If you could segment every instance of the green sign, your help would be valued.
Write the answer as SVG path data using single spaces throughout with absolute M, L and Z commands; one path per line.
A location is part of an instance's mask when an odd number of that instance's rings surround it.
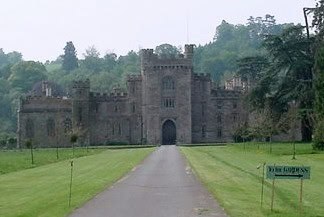
M 267 170 L 266 174 L 268 179 L 310 179 L 310 167 L 298 166 L 267 166 Z

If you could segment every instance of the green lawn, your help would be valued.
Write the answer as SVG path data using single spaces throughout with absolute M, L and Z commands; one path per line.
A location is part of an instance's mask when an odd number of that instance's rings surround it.
M 73 153 L 72 149 L 68 148 L 59 148 L 58 151 L 58 160 L 57 157 L 57 149 L 34 149 L 34 164 L 31 164 L 31 157 L 30 150 L 26 149 L 18 150 L 19 149 L 14 150 L 0 151 L 0 175 L 7 173 L 21 170 L 29 168 L 33 168 L 39 166 L 64 160 L 73 158 Z M 74 157 L 80 157 L 99 153 L 103 151 L 103 149 L 97 149 L 75 148 L 74 153 Z
M 270 212 L 271 190 L 271 180 L 266 180 L 265 186 L 264 203 L 263 208 L 260 207 L 261 179 L 261 169 L 256 168 L 264 162 L 270 165 L 300 165 L 311 166 L 311 180 L 304 180 L 304 189 L 303 206 L 304 212 L 302 216 L 313 217 L 324 217 L 324 152 L 320 153 L 312 154 L 311 144 L 296 144 L 297 160 L 292 160 L 292 144 L 285 143 L 277 144 L 273 144 L 272 150 L 272 154 L 269 154 L 270 150 L 269 144 L 263 144 L 247 143 L 249 144 L 230 145 L 222 147 L 182 147 L 181 149 L 198 176 L 224 208 L 231 217 L 260 217 L 264 216 L 283 217 L 293 217 L 298 216 L 300 180 L 276 180 L 274 212 Z
M 0 175 L 0 217 L 32 217 L 36 216 L 49 217 L 56 217 L 65 216 L 74 209 L 80 206 L 95 195 L 118 180 L 146 157 L 150 153 L 155 149 L 153 148 L 140 148 L 138 149 L 105 150 L 98 154 L 78 158 L 74 159 L 74 169 L 72 201 L 71 207 L 68 206 L 69 185 L 70 175 L 70 160 L 66 160 L 30 169 Z

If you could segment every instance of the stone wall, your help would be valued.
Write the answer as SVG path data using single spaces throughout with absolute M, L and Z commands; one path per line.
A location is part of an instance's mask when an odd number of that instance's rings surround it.
M 18 136 L 18 147 L 24 147 L 25 143 L 28 139 L 32 139 L 34 147 L 70 147 L 70 137 L 69 133 L 72 128 L 72 103 L 70 99 L 51 97 L 39 96 L 37 97 L 29 97 L 20 100 L 20 104 L 18 112 L 18 128 L 17 132 Z

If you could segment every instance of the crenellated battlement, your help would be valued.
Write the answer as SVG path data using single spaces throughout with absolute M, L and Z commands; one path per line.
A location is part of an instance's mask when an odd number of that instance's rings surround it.
M 149 60 L 153 58 L 154 58 L 154 59 L 158 57 L 156 56 L 158 55 L 154 54 L 154 50 L 152 49 L 141 49 L 140 54 L 142 61 L 142 62 L 145 61 Z
M 186 59 L 191 58 L 189 59 L 193 58 L 194 48 L 195 45 L 193 44 L 187 44 L 185 45 L 184 58 L 188 58 Z
M 116 92 L 106 93 L 90 92 L 90 100 L 93 101 L 115 101 L 121 99 L 127 99 L 128 95 L 128 93 L 126 92 Z
M 155 69 L 177 68 L 180 69 L 182 65 L 183 66 L 192 67 L 192 60 L 194 49 L 194 45 L 190 44 L 192 45 L 185 45 L 185 50 L 183 54 L 181 54 L 174 58 L 162 58 L 155 54 L 153 49 L 143 49 L 141 50 L 141 54 L 142 66 L 151 67 L 149 66 L 153 66 L 157 67 Z
M 23 98 L 22 99 L 23 102 L 28 103 L 32 103 L 36 101 L 41 101 L 46 103 L 47 102 L 54 102 L 66 100 L 70 100 L 71 99 L 65 96 L 64 97 L 58 96 L 56 97 L 52 96 L 36 95 L 28 95 Z
M 153 68 L 154 70 L 158 70 L 173 69 L 179 69 L 177 70 L 186 69 L 192 69 L 194 68 L 190 65 L 183 65 L 175 64 L 173 65 L 154 65 Z
M 51 112 L 71 112 L 72 99 L 65 97 L 38 96 L 34 96 L 28 95 L 30 96 L 23 97 L 20 99 L 19 108 L 19 112 L 28 113 L 32 113 Z

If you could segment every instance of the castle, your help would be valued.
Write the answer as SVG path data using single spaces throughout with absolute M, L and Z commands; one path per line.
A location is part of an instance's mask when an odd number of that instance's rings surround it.
M 18 145 L 23 146 L 26 139 L 32 139 L 35 146 L 45 147 L 70 146 L 71 132 L 78 133 L 80 143 L 93 145 L 108 144 L 179 144 L 229 142 L 233 141 L 233 135 L 236 127 L 245 120 L 247 116 L 244 111 L 241 98 L 242 94 L 242 82 L 233 82 L 226 88 L 217 88 L 213 83 L 209 74 L 195 74 L 193 67 L 193 45 L 185 45 L 184 53 L 175 59 L 161 59 L 150 49 L 141 50 L 141 75 L 128 75 L 127 80 L 127 92 L 123 92 L 117 88 L 110 94 L 90 92 L 90 80 L 73 82 L 71 96 L 67 97 L 54 95 L 49 84 L 45 82 L 41 83 L 41 93 L 28 95 L 20 100 L 18 115 Z

